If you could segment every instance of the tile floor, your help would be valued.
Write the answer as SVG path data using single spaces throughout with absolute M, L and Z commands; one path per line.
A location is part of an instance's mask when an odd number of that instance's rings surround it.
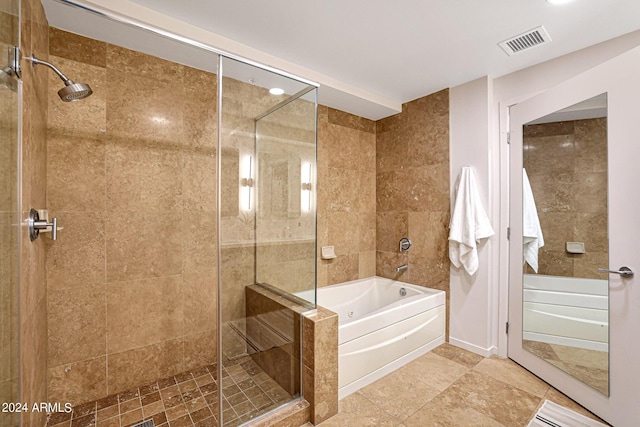
M 485 358 L 448 344 L 444 344 L 402 368 L 340 401 L 340 413 L 318 427 L 342 427 L 381 426 L 404 427 L 452 426 L 525 427 L 546 398 L 594 419 L 598 418 L 512 361 L 495 357 Z M 125 427 L 153 417 L 155 427 L 218 426 L 215 416 L 215 407 L 217 400 L 217 385 L 215 367 L 209 366 L 76 407 L 72 414 L 58 414 L 51 417 L 48 427 Z M 289 400 L 290 396 L 258 367 L 247 355 L 225 366 L 222 382 L 225 398 L 225 426 L 236 426 L 254 417 L 260 412 Z
M 64 413 L 52 414 L 46 426 L 53 427 L 123 427 L 136 424 L 144 420 L 153 419 L 155 427 L 218 427 L 216 410 L 218 397 L 217 373 L 215 366 L 211 365 L 193 371 L 187 372 L 121 393 L 75 407 L 72 413 Z M 244 356 L 224 364 L 222 383 L 224 400 L 224 425 L 230 427 L 239 425 L 292 399 L 290 395 L 271 378 L 258 367 L 249 356 Z
M 341 400 L 339 414 L 320 424 L 319 427 L 347 426 L 442 427 L 482 426 L 493 427 L 525 427 L 546 398 L 592 418 L 597 418 L 568 398 L 512 361 L 495 357 L 486 358 L 444 343 L 443 345 L 376 382 Z

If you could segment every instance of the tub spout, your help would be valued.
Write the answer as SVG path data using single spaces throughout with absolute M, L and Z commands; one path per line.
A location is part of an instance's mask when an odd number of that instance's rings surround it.
M 402 265 L 396 268 L 396 271 L 399 273 L 404 271 L 408 269 L 408 265 L 407 264 L 403 264 L 405 265 Z

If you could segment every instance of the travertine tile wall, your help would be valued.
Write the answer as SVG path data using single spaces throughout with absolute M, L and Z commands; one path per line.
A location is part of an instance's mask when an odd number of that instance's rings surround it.
M 305 398 L 311 403 L 311 422 L 316 425 L 330 418 L 338 413 L 338 318 L 336 313 L 319 307 L 315 314 L 303 316 L 302 326 L 303 330 L 302 359 L 303 363 L 302 382 Z
M 45 271 L 45 253 L 46 237 L 31 242 L 24 226 L 21 230 L 20 283 L 21 401 L 29 403 L 47 402 L 47 293 Z M 46 138 L 47 106 L 49 70 L 44 67 L 31 67 L 26 61 L 22 61 L 23 75 L 22 136 L 22 199 L 21 216 L 26 219 L 30 208 L 41 209 L 45 207 L 46 171 Z M 28 55 L 32 52 L 46 60 L 48 55 L 48 24 L 42 7 L 39 1 L 31 0 L 22 0 L 21 5 L 21 34 L 20 47 L 23 53 Z M 39 427 L 45 424 L 46 413 L 30 411 L 22 414 L 22 425 Z
M 375 122 L 324 106 L 319 106 L 318 113 L 318 254 L 322 246 L 334 245 L 337 258 L 330 260 L 322 260 L 318 257 L 317 281 L 319 287 L 376 275 L 376 135 Z
M 90 83 L 95 94 L 80 102 L 65 105 L 55 95 L 61 83 L 55 74 L 49 72 L 49 110 L 47 152 L 47 205 L 51 216 L 56 216 L 62 228 L 57 242 L 48 241 L 47 278 L 49 401 L 82 403 L 216 361 L 216 349 L 216 157 L 216 75 L 51 28 L 50 60 L 77 81 Z
M 258 245 L 256 258 L 257 276 L 257 283 L 267 283 L 280 289 L 290 293 L 313 290 L 315 283 L 316 246 L 313 237 L 303 240 L 280 243 L 266 242 Z
M 447 291 L 447 302 L 449 287 L 448 231 L 450 214 L 449 181 L 449 98 L 447 89 L 405 104 L 401 113 L 376 122 L 377 138 L 377 172 L 376 199 L 377 203 L 376 240 L 377 255 L 376 262 L 377 275 L 419 285 Z M 408 254 L 399 254 L 399 240 L 403 237 L 408 237 L 414 242 Z M 405 272 L 397 273 L 396 268 L 407 263 L 409 268 Z
M 525 126 L 523 160 L 532 188 L 545 242 L 539 253 L 539 274 L 574 277 L 607 279 L 607 275 L 597 271 L 599 267 L 608 266 L 607 171 L 607 137 L 606 118 L 590 119 Z M 585 242 L 586 254 L 571 254 L 566 252 L 564 245 L 568 242 Z M 532 269 L 527 265 L 526 270 L 532 274 Z

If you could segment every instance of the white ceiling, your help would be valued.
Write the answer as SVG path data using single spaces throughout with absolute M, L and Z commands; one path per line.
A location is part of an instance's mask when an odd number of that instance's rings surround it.
M 576 0 L 568 4 L 555 6 L 543 0 L 323 0 L 310 1 L 290 0 L 182 0 L 129 0 L 129 2 L 175 18 L 292 63 L 323 74 L 336 81 L 398 103 L 403 103 L 448 87 L 452 87 L 486 75 L 498 77 L 630 32 L 640 28 L 640 0 Z M 499 42 L 534 28 L 543 24 L 553 41 L 509 57 L 498 46 Z M 349 103 L 341 91 L 320 87 L 320 102 L 339 108 L 374 119 L 392 113 L 388 110 L 372 110 Z M 51 13 L 54 0 L 44 0 L 50 24 L 77 33 L 78 19 L 64 13 Z

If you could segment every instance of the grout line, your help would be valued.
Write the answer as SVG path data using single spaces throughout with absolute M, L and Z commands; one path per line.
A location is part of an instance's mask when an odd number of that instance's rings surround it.
M 209 370 L 208 365 L 204 365 L 206 373 L 197 377 L 208 375 L 211 381 L 201 387 L 212 385 L 216 386 L 213 391 L 206 395 L 213 395 L 216 393 L 221 393 L 224 400 L 228 406 L 230 416 L 234 416 L 233 420 L 239 421 L 245 416 L 251 416 L 251 418 L 261 415 L 266 408 L 273 408 L 273 405 L 282 402 L 276 402 L 271 396 L 267 394 L 265 388 L 271 386 L 269 390 L 277 385 L 274 380 L 267 380 L 259 384 L 255 381 L 254 377 L 265 371 L 260 370 L 257 374 L 252 376 L 246 368 L 242 366 L 243 363 L 252 361 L 251 358 L 242 358 L 243 361 L 234 361 L 229 367 L 236 377 L 245 378 L 240 382 L 224 367 L 225 379 L 228 378 L 232 385 L 238 387 L 239 392 L 234 394 L 234 396 L 241 393 L 244 399 L 239 404 L 250 403 L 249 409 L 240 415 L 235 405 L 231 405 L 222 390 L 222 379 L 216 380 L 213 373 Z M 183 391 L 180 385 L 192 380 L 196 387 L 190 391 L 197 391 L 195 399 L 203 399 L 204 406 L 197 410 L 191 411 L 184 400 L 182 403 L 186 407 L 189 418 L 192 424 L 196 425 L 192 414 L 203 409 L 207 408 L 211 415 L 205 418 L 212 418 L 219 422 L 217 411 L 214 407 L 218 400 L 211 403 L 207 400 L 203 391 L 196 381 L 195 371 L 203 368 L 202 367 L 181 373 L 190 375 L 184 381 L 178 382 L 176 376 L 168 377 L 174 379 L 174 384 L 161 388 L 157 380 L 155 383 L 157 390 L 151 393 L 158 393 L 160 399 L 155 402 L 160 402 L 161 408 L 161 412 L 145 418 L 142 402 L 143 395 L 140 387 L 135 388 L 137 395 L 134 399 L 138 401 L 139 407 L 125 413 L 123 413 L 121 408 L 120 393 L 116 394 L 117 401 L 116 402 L 117 414 L 109 419 L 117 417 L 122 425 L 122 416 L 139 409 L 143 420 L 147 419 L 151 419 L 156 415 L 163 413 L 167 417 L 165 402 L 163 395 L 160 391 L 169 387 L 175 386 L 178 394 L 182 395 Z M 260 392 L 256 397 L 265 395 L 269 402 L 261 410 L 246 393 L 247 389 L 257 387 Z M 96 399 L 93 415 L 93 420 L 95 426 L 98 422 L 97 417 L 98 412 Z M 249 381 L 246 388 L 242 388 L 239 384 L 246 381 Z M 170 421 L 166 420 L 167 426 L 170 426 Z M 252 364 L 250 369 L 256 369 Z M 69 421 L 71 424 L 74 415 Z M 130 399 L 125 402 L 133 401 Z

